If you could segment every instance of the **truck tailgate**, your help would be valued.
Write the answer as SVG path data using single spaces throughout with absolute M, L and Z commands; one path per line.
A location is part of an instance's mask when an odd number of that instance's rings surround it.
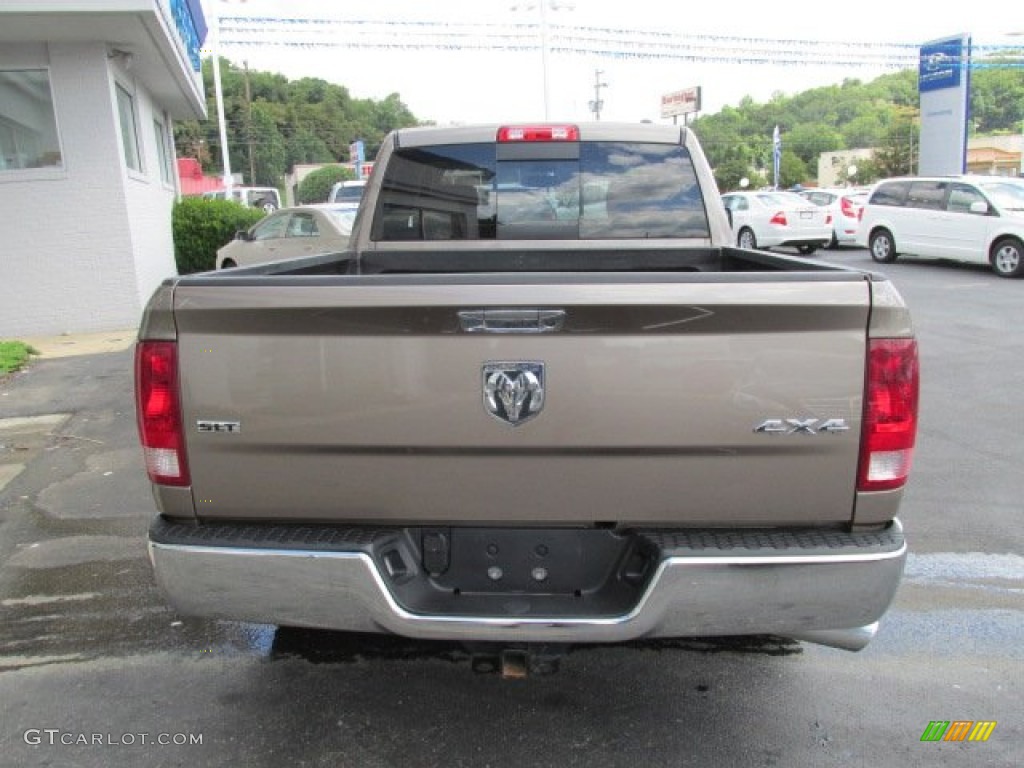
M 466 275 L 327 278 L 304 281 L 226 280 L 179 283 L 174 294 L 186 437 L 197 516 L 206 519 L 568 525 L 584 524 L 749 526 L 845 522 L 852 517 L 859 443 L 870 286 L 861 275 L 774 280 L 725 275 L 700 281 L 659 274 L 625 281 L 547 275 L 537 281 Z M 517 421 L 503 410 L 495 386 L 514 382 L 528 396 Z M 537 309 L 536 328 L 522 321 Z

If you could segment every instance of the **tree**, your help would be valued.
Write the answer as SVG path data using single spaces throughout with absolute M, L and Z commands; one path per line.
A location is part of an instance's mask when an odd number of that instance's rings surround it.
M 855 117 L 844 126 L 842 130 L 847 148 L 869 148 L 877 146 L 884 136 L 885 129 L 879 113 L 873 112 Z
M 732 158 L 714 166 L 714 174 L 719 191 L 724 193 L 740 188 L 740 179 L 747 178 L 749 183 L 752 172 L 749 162 L 736 153 Z
M 254 170 L 253 186 L 278 186 L 287 168 L 287 152 L 284 139 L 278 130 L 270 105 L 260 102 L 252 105 L 252 166 Z
M 919 128 L 916 109 L 904 108 L 896 112 L 896 116 L 887 129 L 883 141 L 874 152 L 874 160 L 883 176 L 895 176 L 915 173 L 919 148 Z
M 330 165 L 312 172 L 303 179 L 298 188 L 298 200 L 300 204 L 322 203 L 327 201 L 331 189 L 336 182 L 355 179 L 355 173 L 348 168 L 340 165 Z
M 845 148 L 845 143 L 839 131 L 825 124 L 819 123 L 801 123 L 785 133 L 785 146 L 800 158 L 806 166 L 817 169 L 818 159 L 822 153 L 836 151 Z
M 395 92 L 381 101 L 353 99 L 345 87 L 315 77 L 291 81 L 281 75 L 244 69 L 221 57 L 220 65 L 226 128 L 232 171 L 244 173 L 251 183 L 281 187 L 284 173 L 297 163 L 335 162 L 348 158 L 348 145 L 357 138 L 364 141 L 368 160 L 372 160 L 386 133 L 395 128 L 417 125 L 418 121 Z M 184 121 L 175 126 L 175 144 L 179 156 L 199 157 L 206 173 L 220 173 L 222 169 L 219 129 L 213 81 L 212 59 L 205 59 L 201 65 L 209 119 L 201 122 Z
M 791 150 L 783 149 L 780 161 L 779 184 L 779 189 L 787 189 L 799 184 L 802 185 L 810 180 L 810 175 L 808 174 L 807 167 L 803 161 L 796 153 Z
M 851 181 L 858 185 L 870 185 L 886 176 L 877 162 L 874 158 L 861 158 L 856 163 L 857 170 Z
M 972 74 L 971 91 L 971 112 L 975 131 L 982 134 L 1003 132 L 1016 133 L 1020 131 L 1024 115 L 1024 70 L 1020 69 L 1019 60 L 996 59 L 986 63 L 992 69 L 984 69 Z

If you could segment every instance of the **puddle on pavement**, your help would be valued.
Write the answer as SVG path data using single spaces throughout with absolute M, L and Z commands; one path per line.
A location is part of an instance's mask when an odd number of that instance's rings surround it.
M 40 416 L 0 418 L 0 491 L 12 482 L 37 454 L 53 443 L 54 432 L 68 420 L 70 414 L 58 413 Z
M 498 653 L 502 647 L 516 647 L 517 644 L 480 644 L 472 649 L 458 642 L 419 640 L 389 635 L 338 632 L 292 628 L 283 628 L 276 631 L 270 651 L 271 658 L 300 658 L 311 663 L 320 664 L 432 659 L 455 663 L 469 663 L 475 655 Z M 760 636 L 688 638 L 638 641 L 614 645 L 602 644 L 572 646 L 566 649 L 566 657 L 615 648 L 626 648 L 659 653 L 714 654 L 728 653 L 750 655 L 786 656 L 803 653 L 802 644 L 790 638 Z M 533 644 L 538 650 L 542 644 Z
M 904 575 L 904 584 L 965 589 L 969 588 L 978 589 L 995 595 L 1006 594 L 1019 596 L 1024 594 L 1024 556 L 1012 554 L 970 553 L 943 553 L 909 554 Z

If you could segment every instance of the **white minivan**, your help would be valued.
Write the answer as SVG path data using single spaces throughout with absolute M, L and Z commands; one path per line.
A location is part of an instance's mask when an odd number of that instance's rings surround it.
M 334 203 L 349 202 L 358 204 L 368 181 L 364 180 L 351 180 L 341 181 L 334 184 L 330 192 L 328 199 L 328 203 Z
M 874 261 L 891 264 L 899 254 L 948 259 L 989 265 L 996 274 L 1003 277 L 1018 277 L 1024 272 L 1024 180 L 1010 177 L 964 175 L 941 177 L 907 177 L 884 180 L 875 185 L 861 211 L 856 240 L 857 245 L 868 248 Z
M 282 208 L 278 189 L 270 187 L 249 187 L 239 186 L 232 188 L 230 198 L 246 207 L 258 208 L 269 214 Z M 227 199 L 226 189 L 203 193 L 203 197 L 209 199 Z

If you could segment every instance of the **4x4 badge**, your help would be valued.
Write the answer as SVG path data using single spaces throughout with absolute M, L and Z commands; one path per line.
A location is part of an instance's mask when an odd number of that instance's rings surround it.
M 483 365 L 482 373 L 484 406 L 488 413 L 500 420 L 514 426 L 524 423 L 538 414 L 543 409 L 545 398 L 545 365 L 541 362 L 491 362 Z

